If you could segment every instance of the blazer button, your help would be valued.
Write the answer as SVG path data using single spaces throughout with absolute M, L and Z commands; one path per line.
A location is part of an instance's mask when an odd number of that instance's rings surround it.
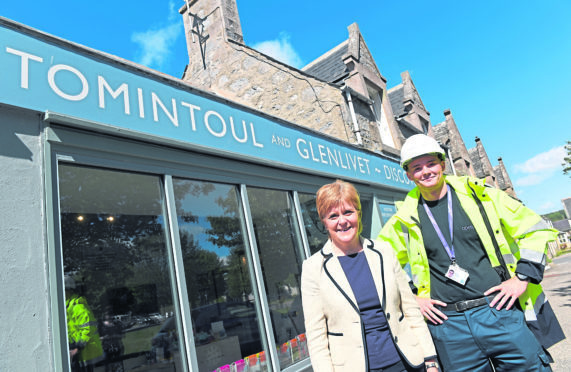
M 395 343 L 398 343 L 398 338 L 396 335 L 394 339 Z
M 387 313 L 386 316 L 387 320 L 390 320 L 390 313 Z

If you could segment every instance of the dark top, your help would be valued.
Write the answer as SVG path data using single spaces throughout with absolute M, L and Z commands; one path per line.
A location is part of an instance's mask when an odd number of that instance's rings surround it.
M 418 210 L 423 238 L 429 262 L 430 270 L 431 298 L 450 303 L 483 297 L 486 290 L 501 283 L 500 277 L 491 265 L 482 243 L 471 221 L 462 207 L 454 190 L 450 188 L 453 206 L 453 242 L 457 264 L 463 269 L 469 272 L 468 280 L 463 286 L 444 276 L 451 263 L 450 259 L 431 222 L 420 200 Z M 448 217 L 447 193 L 442 199 L 435 201 L 425 201 L 429 207 L 441 231 L 447 242 L 451 247 Z
M 350 284 L 358 304 L 359 310 L 364 327 L 369 363 L 369 369 L 374 369 L 383 368 L 395 364 L 401 360 L 390 333 L 385 315 L 381 306 L 371 271 L 366 259 L 364 252 L 359 253 L 347 256 L 339 256 L 340 263 Z

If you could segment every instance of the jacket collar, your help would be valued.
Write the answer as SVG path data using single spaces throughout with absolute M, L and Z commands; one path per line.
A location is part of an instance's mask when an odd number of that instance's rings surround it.
M 324 245 L 320 251 L 324 258 L 330 258 L 335 255 L 333 255 L 333 249 L 331 240 L 329 239 Z M 362 237 L 359 237 L 361 245 L 362 245 L 363 249 L 371 248 L 375 245 L 374 244 L 370 239 L 366 239 Z
M 397 204 L 398 211 L 397 216 L 404 224 L 410 227 L 418 224 L 418 213 L 417 209 L 420 198 L 420 191 L 418 187 L 416 187 L 408 193 L 404 201 Z M 480 194 L 485 185 L 485 179 L 480 179 L 463 176 L 462 177 L 445 175 L 445 182 L 453 188 L 456 193 L 466 196 L 471 195 L 471 188 L 475 190 L 479 194 Z
M 329 240 L 320 251 L 324 258 L 323 268 L 334 284 L 357 312 L 359 312 L 357 301 L 353 292 L 351 286 L 339 261 L 332 251 L 331 243 Z M 384 276 L 382 259 L 383 258 L 379 251 L 375 248 L 372 240 L 360 237 L 366 259 L 371 270 L 379 298 L 384 310 L 386 300 L 384 290 Z M 377 275 L 374 273 L 381 273 L 381 275 Z

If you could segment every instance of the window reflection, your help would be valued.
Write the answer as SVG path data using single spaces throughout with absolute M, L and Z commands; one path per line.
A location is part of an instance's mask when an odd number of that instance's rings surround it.
M 229 371 L 242 371 L 248 366 L 252 370 L 261 371 L 266 370 L 266 359 L 260 336 L 242 227 L 236 187 L 227 185 L 188 180 L 174 179 L 173 182 L 186 281 L 194 330 L 197 357 L 200 371 L 210 372 L 214 370 Z
M 311 254 L 317 253 L 328 240 L 328 234 L 319 217 L 316 205 L 316 196 L 312 194 L 306 194 L 298 193 L 298 197 L 300 202 L 303 220 L 309 246 Z
M 284 368 L 308 356 L 305 341 L 305 332 L 300 293 L 301 255 L 300 239 L 297 231 L 290 197 L 287 192 L 255 188 L 248 188 L 248 196 L 256 240 L 260 258 L 273 329 L 281 368 Z
M 371 199 L 366 198 L 365 196 L 361 195 L 361 210 L 362 214 L 361 221 L 363 227 L 361 235 L 367 238 L 371 238 L 375 239 L 378 231 L 372 231 L 372 219 L 373 215 L 372 211 L 374 205 Z
M 378 203 L 378 205 L 381 215 L 383 224 L 387 223 L 390 218 L 396 213 L 396 208 L 394 204 L 384 203 Z
M 152 176 L 70 165 L 60 164 L 59 175 L 61 239 L 66 288 L 67 327 L 71 350 L 79 349 L 71 358 L 72 369 L 78 370 L 80 364 L 88 364 L 96 371 L 123 371 L 156 370 L 155 366 L 161 366 L 161 371 L 173 371 L 182 369 L 173 304 L 173 292 L 170 285 L 169 264 L 160 179 Z

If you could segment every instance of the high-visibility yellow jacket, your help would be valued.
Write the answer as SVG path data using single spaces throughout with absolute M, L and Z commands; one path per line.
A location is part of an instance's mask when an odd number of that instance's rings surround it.
M 555 240 L 558 231 L 549 228 L 546 222 L 537 214 L 499 189 L 486 187 L 483 180 L 467 177 L 445 176 L 445 180 L 455 191 L 462 207 L 466 212 L 482 242 L 492 266 L 507 268 L 508 276 L 513 277 L 516 271 L 529 277 L 531 281 L 526 290 L 518 299 L 529 324 L 542 328 L 544 321 L 558 323 L 550 306 L 545 307 L 546 299 L 539 283 L 542 279 L 546 260 L 545 254 L 548 241 Z M 420 227 L 418 211 L 420 192 L 417 187 L 410 191 L 403 202 L 397 204 L 398 211 L 386 224 L 380 232 L 379 239 L 386 241 L 394 247 L 401 265 L 410 264 L 413 285 L 418 289 L 418 297 L 430 297 L 430 279 L 429 264 Z M 544 335 L 539 335 L 534 331 L 544 346 L 548 347 L 562 339 L 546 340 Z M 545 313 L 551 313 L 554 319 L 543 320 Z M 502 254 L 498 258 L 495 245 Z M 543 319 L 537 319 L 540 313 Z M 554 330 L 553 335 L 559 335 Z
M 95 360 L 103 354 L 103 350 L 98 332 L 96 319 L 89 308 L 85 299 L 73 293 L 66 301 L 67 324 L 68 336 L 70 345 L 70 349 L 77 348 L 79 349 L 78 361 L 81 363 Z

